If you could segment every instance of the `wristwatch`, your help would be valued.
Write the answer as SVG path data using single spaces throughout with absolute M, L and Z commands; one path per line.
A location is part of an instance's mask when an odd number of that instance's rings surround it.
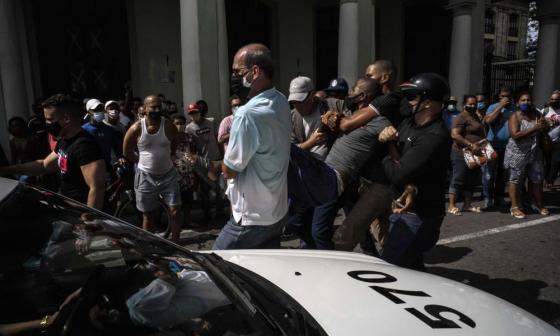
M 42 330 L 46 330 L 49 325 L 49 320 L 51 316 L 50 315 L 46 315 L 41 319 L 40 324 L 40 326 Z

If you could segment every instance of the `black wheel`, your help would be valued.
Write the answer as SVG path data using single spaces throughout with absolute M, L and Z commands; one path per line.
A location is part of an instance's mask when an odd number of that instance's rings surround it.
M 142 212 L 137 209 L 135 203 L 135 199 L 128 199 L 119 205 L 115 213 L 115 217 L 142 228 L 142 223 L 143 219 Z M 158 203 L 157 216 L 156 215 L 157 221 L 155 227 L 155 233 L 164 238 L 168 238 L 171 232 L 171 214 L 168 207 L 162 199 L 158 199 Z

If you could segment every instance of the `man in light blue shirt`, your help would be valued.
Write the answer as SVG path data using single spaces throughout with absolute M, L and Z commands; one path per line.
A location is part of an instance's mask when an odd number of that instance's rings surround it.
M 236 54 L 233 61 L 232 90 L 239 96 L 246 96 L 251 99 L 236 112 L 232 124 L 228 146 L 222 165 L 223 176 L 228 180 L 227 195 L 231 203 L 232 216 L 222 230 L 214 245 L 214 249 L 280 248 L 280 236 L 287 220 L 288 203 L 287 184 L 287 172 L 289 163 L 291 122 L 289 105 L 286 97 L 273 87 L 273 65 L 270 51 L 266 46 L 259 44 L 251 44 L 241 48 Z
M 482 177 L 483 193 L 485 200 L 485 208 L 493 207 L 494 205 L 501 206 L 505 205 L 504 197 L 505 191 L 506 171 L 503 166 L 505 149 L 510 137 L 508 125 L 508 121 L 511 114 L 515 112 L 515 106 L 513 102 L 511 89 L 506 87 L 500 88 L 499 101 L 489 106 L 483 121 L 488 127 L 487 138 L 498 155 L 497 159 L 482 167 Z

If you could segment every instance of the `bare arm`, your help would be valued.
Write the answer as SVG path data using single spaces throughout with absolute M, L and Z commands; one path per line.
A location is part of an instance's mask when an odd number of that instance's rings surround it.
M 502 112 L 502 109 L 509 103 L 509 99 L 505 98 L 502 98 L 500 102 L 494 110 L 493 112 L 486 114 L 486 115 L 483 120 L 485 124 L 492 124 L 498 117 Z
M 166 130 L 166 134 L 168 138 L 170 141 L 170 147 L 171 151 L 170 154 L 172 157 L 175 156 L 176 151 L 178 143 L 178 131 L 176 127 L 171 123 L 166 121 L 165 124 Z
M 88 206 L 95 209 L 102 210 L 104 201 L 105 185 L 105 161 L 101 159 L 102 160 L 97 160 L 87 164 L 80 167 L 85 181 L 89 188 L 87 203 Z
M 515 140 L 528 136 L 532 135 L 533 133 L 538 132 L 542 130 L 546 127 L 546 123 L 541 119 L 532 127 L 528 129 L 524 130 L 520 130 L 520 119 L 518 113 L 520 112 L 516 112 L 510 116 L 508 125 L 511 138 Z
M 339 128 L 342 132 L 346 133 L 350 132 L 355 129 L 365 125 L 373 119 L 379 115 L 372 107 L 367 106 L 358 110 L 352 115 L 348 117 L 345 117 L 340 120 Z
M 218 139 L 218 143 L 222 145 L 228 142 L 229 141 L 229 137 L 230 137 L 229 133 L 225 133 L 227 134 L 222 134 Z
M 36 176 L 56 172 L 57 166 L 58 157 L 55 152 L 51 152 L 45 159 L 28 162 L 23 164 L 15 165 L 4 167 L 0 167 L 0 176 L 5 175 L 11 175 L 16 174 Z
M 472 147 L 472 145 L 474 145 L 461 135 L 461 128 L 459 127 L 453 127 L 451 131 L 451 137 L 455 142 L 464 147 Z
M 318 144 L 326 140 L 326 135 L 318 130 L 317 128 L 307 140 L 299 144 L 297 144 L 297 146 L 304 150 L 308 151 Z
M 228 167 L 223 163 L 222 164 L 222 173 L 225 179 L 232 179 L 236 177 L 237 176 L 237 172 L 233 170 Z
M 138 157 L 136 154 L 138 137 L 140 136 L 141 129 L 140 122 L 138 121 L 132 125 L 126 133 L 123 142 L 123 154 L 128 161 L 134 163 L 138 163 Z

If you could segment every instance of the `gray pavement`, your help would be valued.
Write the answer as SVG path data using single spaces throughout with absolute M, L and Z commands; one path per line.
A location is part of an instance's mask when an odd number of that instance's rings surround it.
M 530 212 L 524 220 L 514 219 L 509 213 L 509 208 L 493 209 L 480 214 L 466 213 L 461 216 L 447 215 L 442 226 L 439 244 L 426 254 L 425 262 L 428 272 L 461 282 L 493 294 L 526 310 L 560 329 L 560 192 L 545 192 L 545 203 L 552 213 L 547 218 Z M 183 231 L 183 237 L 187 238 L 187 247 L 193 250 L 209 250 L 226 219 L 216 219 L 197 229 Z M 296 248 L 299 244 L 298 240 L 283 241 L 283 248 Z M 193 216 L 194 221 L 203 222 L 201 212 L 194 211 Z M 342 212 L 337 219 L 338 224 L 344 219 Z

